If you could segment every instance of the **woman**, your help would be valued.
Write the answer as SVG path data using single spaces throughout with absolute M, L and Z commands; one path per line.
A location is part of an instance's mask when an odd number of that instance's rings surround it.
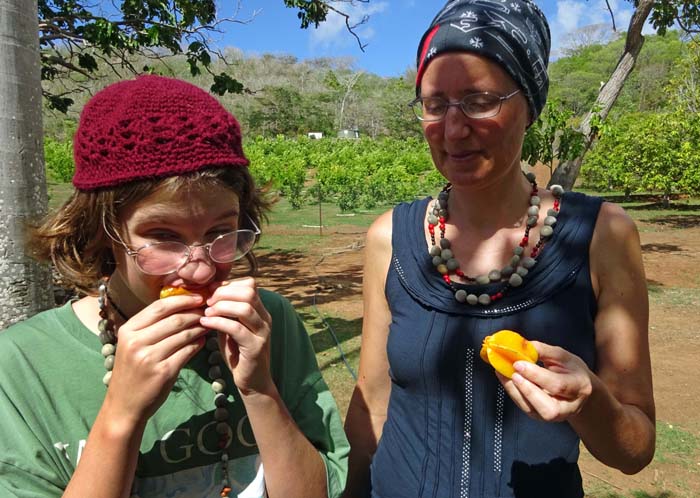
M 380 217 L 368 231 L 364 277 L 364 319 L 358 381 L 345 422 L 351 449 L 347 497 L 365 496 L 369 487 L 375 498 L 460 497 L 583 498 L 581 477 L 577 464 L 580 440 L 599 461 L 627 473 L 636 473 L 651 461 L 655 447 L 654 408 L 647 335 L 648 305 L 638 234 L 632 221 L 619 207 L 591 197 L 542 188 L 521 172 L 520 159 L 524 133 L 544 107 L 548 86 L 549 28 L 540 10 L 527 0 L 506 3 L 473 0 L 448 2 L 425 33 L 418 48 L 417 98 L 412 104 L 420 121 L 436 167 L 448 183 L 438 197 L 401 205 Z M 484 338 L 502 329 L 513 330 L 529 339 L 539 354 L 539 364 L 515 361 L 513 378 L 504 377 L 478 357 Z
M 47 311 L 0 333 L 0 495 L 24 497 L 162 497 L 166 496 L 313 497 L 337 496 L 344 485 L 348 447 L 335 403 L 322 379 L 304 326 L 287 300 L 257 287 L 253 277 L 229 278 L 236 261 L 244 257 L 254 266 L 251 249 L 260 232 L 258 227 L 267 207 L 248 172 L 237 121 L 211 95 L 188 83 L 155 75 L 113 84 L 95 95 L 83 110 L 74 142 L 76 166 L 73 196 L 33 233 L 37 255 L 53 262 L 65 280 L 86 295 L 58 309 Z

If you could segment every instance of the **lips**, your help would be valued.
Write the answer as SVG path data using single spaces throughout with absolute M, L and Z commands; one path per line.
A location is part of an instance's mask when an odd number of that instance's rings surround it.
M 447 157 L 451 160 L 458 161 L 462 161 L 471 159 L 475 157 L 478 153 L 478 151 L 470 151 L 450 152 L 446 152 Z

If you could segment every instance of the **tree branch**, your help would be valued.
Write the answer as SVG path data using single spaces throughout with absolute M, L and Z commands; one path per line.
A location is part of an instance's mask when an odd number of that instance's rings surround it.
M 345 22 L 346 28 L 351 35 L 355 38 L 361 51 L 364 52 L 367 45 L 362 43 L 359 35 L 355 32 L 355 28 L 361 25 L 366 24 L 370 16 L 364 15 L 361 20 L 354 24 L 350 24 L 350 15 L 338 9 L 327 3 L 328 9 L 334 12 L 344 18 Z M 352 1 L 359 1 L 362 3 L 368 3 L 369 0 L 351 0 L 350 2 L 352 5 Z
M 609 2 L 609 0 L 605 0 L 607 8 L 608 8 L 612 22 L 612 27 L 613 31 L 616 31 L 616 27 L 614 15 L 612 8 Z

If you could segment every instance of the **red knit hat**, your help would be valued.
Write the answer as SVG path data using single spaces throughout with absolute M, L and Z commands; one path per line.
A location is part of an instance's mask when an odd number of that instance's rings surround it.
M 180 80 L 152 75 L 146 75 L 110 85 L 93 96 L 83 109 L 74 141 L 75 174 L 72 181 L 77 190 L 87 190 L 118 185 L 141 179 L 179 175 L 210 167 L 247 166 L 249 162 L 242 150 L 240 126 L 234 117 L 213 97 L 198 87 Z

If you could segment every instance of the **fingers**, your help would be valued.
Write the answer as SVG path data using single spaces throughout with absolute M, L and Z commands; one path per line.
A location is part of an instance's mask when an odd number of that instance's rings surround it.
M 514 382 L 496 371 L 496 375 L 504 388 L 506 392 L 516 405 L 525 413 L 536 418 L 536 411 L 524 395 L 514 384 Z
M 213 306 L 208 307 L 204 313 L 204 318 L 201 322 L 203 326 L 212 328 L 225 333 L 234 333 L 241 328 L 241 325 L 257 335 L 264 335 L 268 328 L 268 323 L 254 306 L 249 303 L 234 301 L 219 301 Z
M 148 326 L 141 328 L 134 324 L 130 321 L 120 328 L 118 340 L 120 345 L 127 343 L 133 343 L 143 346 L 148 346 L 160 343 L 173 336 L 185 331 L 190 331 L 191 334 L 197 335 L 205 330 L 201 325 L 199 321 L 203 314 L 203 310 L 198 309 L 194 310 L 185 311 L 168 315 Z M 195 338 L 190 335 L 190 340 Z
M 555 366 L 550 365 L 546 368 L 526 362 L 521 361 L 514 363 L 514 369 L 519 376 L 528 380 L 547 393 L 553 396 L 567 398 L 576 394 L 577 388 L 573 386 L 571 377 L 566 375 L 566 371 Z
M 200 295 L 194 294 L 182 295 L 171 296 L 166 299 L 157 300 L 147 306 L 131 318 L 128 322 L 128 328 L 134 330 L 141 330 L 159 322 L 165 318 L 181 312 L 204 306 L 204 299 Z
M 178 349 L 174 350 L 170 356 L 169 360 L 176 370 L 179 372 L 185 364 L 186 364 L 203 348 L 206 342 L 206 338 L 204 335 L 200 335 L 197 339 L 183 345 Z M 206 334 L 207 330 L 203 333 Z
M 520 361 L 513 364 L 516 371 L 509 382 L 506 378 L 500 379 L 510 397 L 521 409 L 534 418 L 552 422 L 564 421 L 574 414 L 578 413 L 592 391 L 590 372 L 582 361 L 577 357 L 559 348 L 548 346 L 542 350 L 551 355 L 544 358 L 544 363 L 550 363 L 553 367 L 544 368 L 538 365 Z
M 244 278 L 229 282 L 216 289 L 214 293 L 207 302 L 208 306 L 205 311 L 205 318 L 201 320 L 202 325 L 230 335 L 237 341 L 240 339 L 240 333 L 247 329 L 255 335 L 265 336 L 269 333 L 271 318 L 259 297 L 254 279 L 250 278 Z

